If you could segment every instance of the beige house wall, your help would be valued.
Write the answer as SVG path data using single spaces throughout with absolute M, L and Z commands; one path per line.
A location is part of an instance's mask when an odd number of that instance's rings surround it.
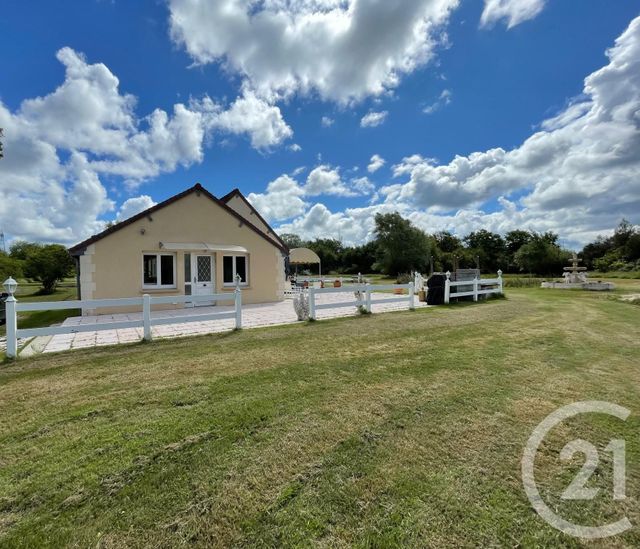
M 282 252 L 239 219 L 214 202 L 203 193 L 194 192 L 107 236 L 91 245 L 80 259 L 81 299 L 93 299 L 137 297 L 147 293 L 151 295 L 183 295 L 185 290 L 184 251 L 162 250 L 160 242 L 183 243 L 201 243 L 242 246 L 248 250 L 248 284 L 242 287 L 242 303 L 256 303 L 271 302 L 283 299 L 284 281 L 284 263 Z M 176 287 L 168 289 L 153 289 L 143 288 L 143 255 L 147 252 L 176 253 Z M 233 255 L 226 252 L 211 252 L 189 251 L 193 254 L 212 255 L 215 261 L 215 293 L 233 292 L 233 287 L 223 287 L 223 255 Z M 101 308 L 97 313 L 126 312 L 127 308 L 119 307 L 112 309 Z

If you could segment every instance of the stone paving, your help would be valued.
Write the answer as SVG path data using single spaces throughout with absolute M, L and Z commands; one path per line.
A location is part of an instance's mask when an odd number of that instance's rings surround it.
M 7 337 L 4 336 L 0 337 L 0 351 L 5 351 L 6 349 L 6 338 Z M 19 348 L 27 341 L 23 338 L 18 338 L 17 343 Z
M 73 349 L 139 341 L 143 336 L 143 328 L 133 328 L 73 333 L 53 336 L 43 347 L 43 352 L 55 352 Z M 253 328 L 274 325 L 290 324 L 298 322 L 290 299 L 279 302 L 242 306 L 242 320 L 243 328 Z M 222 319 L 218 320 L 198 321 L 152 326 L 152 336 L 160 338 L 187 336 L 228 331 L 233 330 L 235 323 L 235 319 Z M 67 318 L 62 325 L 70 327 L 95 323 L 111 322 L 142 319 L 142 313 L 122 313 L 115 314 L 73 317 Z M 152 312 L 152 318 L 159 318 L 202 315 L 217 312 L 232 312 L 234 306 L 216 306 L 157 311 Z M 318 309 L 316 316 L 318 320 L 340 317 L 354 316 L 358 313 L 355 307 Z M 318 294 L 316 303 L 323 304 L 349 301 L 354 298 L 351 293 Z M 378 313 L 408 309 L 408 301 L 372 304 L 372 313 Z M 389 293 L 374 293 L 372 299 L 388 299 L 400 297 Z M 416 295 L 415 307 L 427 307 L 426 303 L 419 302 Z

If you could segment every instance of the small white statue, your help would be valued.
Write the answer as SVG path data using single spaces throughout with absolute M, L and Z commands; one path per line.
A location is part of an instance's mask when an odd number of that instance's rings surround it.
M 308 320 L 309 316 L 309 303 L 307 294 L 305 292 L 301 292 L 294 296 L 293 303 L 294 311 L 296 312 L 297 318 L 300 321 Z

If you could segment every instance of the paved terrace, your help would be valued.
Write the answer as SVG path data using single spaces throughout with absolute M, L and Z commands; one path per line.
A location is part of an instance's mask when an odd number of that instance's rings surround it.
M 55 352 L 73 349 L 139 341 L 143 335 L 142 327 L 55 335 L 43 346 L 43 352 Z M 253 328 L 274 325 L 292 324 L 298 322 L 291 299 L 280 302 L 242 306 L 242 320 L 243 328 Z M 234 319 L 220 319 L 222 320 L 197 321 L 162 325 L 152 327 L 152 336 L 158 338 L 189 336 L 223 332 L 233 330 L 235 323 Z M 67 318 L 62 325 L 71 327 L 85 324 L 134 320 L 141 320 L 142 312 L 73 317 Z M 234 310 L 233 306 L 223 306 L 188 308 L 152 312 L 152 318 L 158 318 L 201 315 L 216 312 L 230 312 Z M 317 320 L 358 315 L 355 307 L 319 309 L 316 314 Z M 408 299 L 407 302 L 372 303 L 372 313 L 408 310 Z M 353 296 L 343 293 L 315 295 L 317 304 L 347 301 Z M 396 295 L 384 293 L 374 293 L 373 299 L 388 299 L 400 297 Z M 418 302 L 417 295 L 414 302 L 416 308 L 427 307 L 426 303 Z

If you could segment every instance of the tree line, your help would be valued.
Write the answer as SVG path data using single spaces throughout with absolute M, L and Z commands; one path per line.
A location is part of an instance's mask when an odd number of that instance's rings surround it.
M 287 233 L 279 235 L 290 248 L 309 247 L 321 257 L 323 272 L 336 272 L 348 274 L 367 273 L 380 273 L 393 276 L 414 271 L 428 273 L 433 265 L 434 271 L 452 271 L 456 268 L 472 268 L 479 266 L 482 272 L 493 273 L 500 269 L 506 273 L 522 273 L 559 277 L 573 253 L 559 246 L 557 234 L 552 232 L 540 233 L 524 230 L 514 230 L 502 235 L 483 229 L 474 231 L 463 237 L 444 231 L 428 234 L 397 213 L 376 214 L 374 240 L 350 247 L 335 239 L 318 239 L 306 241 L 294 234 Z M 29 279 L 42 283 L 42 293 L 52 293 L 60 281 L 75 274 L 75 264 L 64 245 L 17 241 L 10 246 L 9 252 L 0 251 L 0 282 L 10 276 Z M 579 254 L 588 269 L 603 272 L 640 270 L 640 229 L 623 219 L 610 237 L 598 237 L 594 242 L 587 244 Z
M 46 294 L 53 293 L 58 283 L 65 278 L 75 274 L 75 262 L 64 246 L 57 244 L 45 244 L 33 242 L 17 241 L 10 246 L 9 252 L 0 251 L 0 277 L 3 281 L 10 276 L 17 278 L 26 278 L 38 282 L 42 285 L 41 293 Z
M 434 271 L 452 271 L 456 268 L 480 268 L 482 272 L 493 273 L 500 269 L 506 273 L 522 273 L 544 276 L 559 276 L 571 258 L 572 252 L 562 247 L 558 242 L 559 236 L 551 231 L 543 233 L 518 229 L 502 235 L 483 229 L 472 232 L 461 238 L 446 230 L 428 234 L 397 213 L 376 214 L 374 240 L 361 245 L 348 246 L 336 239 L 318 238 L 307 242 L 295 234 L 287 233 L 279 235 L 290 248 L 307 247 L 316 252 L 321 259 L 324 272 L 338 272 L 347 274 L 366 273 L 381 273 L 392 276 L 416 270 L 425 274 L 433 267 Z M 590 269 L 604 270 L 640 267 L 638 263 L 638 252 L 640 248 L 640 234 L 628 221 L 623 221 L 611 237 L 598 239 L 584 248 L 580 255 L 584 257 L 586 266 Z
M 640 270 L 640 230 L 624 218 L 610 237 L 599 237 L 593 242 L 586 245 L 580 254 L 587 268 L 603 272 L 612 271 L 635 271 Z

